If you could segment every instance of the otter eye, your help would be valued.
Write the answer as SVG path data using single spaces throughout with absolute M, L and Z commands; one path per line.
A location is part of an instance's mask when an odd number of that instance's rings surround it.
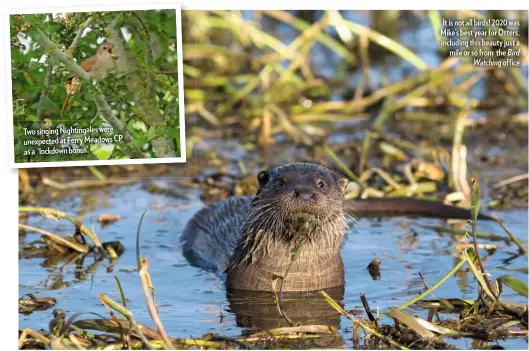
M 267 183 L 269 178 L 269 176 L 267 171 L 261 171 L 257 176 L 258 181 L 261 186 Z
M 286 183 L 283 178 L 279 178 L 276 182 L 277 185 L 280 186 L 280 187 L 285 185 Z
M 326 186 L 326 182 L 324 180 L 320 179 L 318 180 L 317 181 L 317 186 L 320 188 L 324 188 Z

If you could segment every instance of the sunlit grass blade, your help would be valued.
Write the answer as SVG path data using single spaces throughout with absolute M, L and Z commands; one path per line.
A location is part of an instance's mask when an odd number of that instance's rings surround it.
M 497 278 L 505 284 L 510 288 L 520 295 L 526 297 L 527 299 L 528 295 L 528 285 L 525 283 L 512 276 L 508 275 L 504 275 Z

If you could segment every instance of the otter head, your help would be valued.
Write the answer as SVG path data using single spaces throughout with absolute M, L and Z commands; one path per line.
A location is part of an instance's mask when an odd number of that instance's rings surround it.
M 337 208 L 342 209 L 343 198 L 348 181 L 346 178 L 341 177 L 334 172 L 322 166 L 306 163 L 294 163 L 260 172 L 257 176 L 260 188 L 255 196 L 260 204 L 273 204 L 277 211 L 284 216 L 303 217 L 320 216 L 331 209 Z
M 345 228 L 345 217 L 343 207 L 343 199 L 348 180 L 322 166 L 306 163 L 292 163 L 266 171 L 260 172 L 257 178 L 259 182 L 259 189 L 252 201 L 251 208 L 242 227 L 244 235 L 262 232 L 272 237 L 291 244 L 317 240 L 317 239 L 331 235 L 326 233 L 336 233 L 340 242 Z

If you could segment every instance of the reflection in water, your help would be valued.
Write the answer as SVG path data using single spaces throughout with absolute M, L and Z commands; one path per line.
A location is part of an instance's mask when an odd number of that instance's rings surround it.
M 227 294 L 230 312 L 235 313 L 237 326 L 247 329 L 257 329 L 261 330 L 286 327 L 292 326 L 288 319 L 295 325 L 326 325 L 339 329 L 340 325 L 340 315 L 323 297 L 319 292 L 283 292 L 282 297 L 282 311 L 285 316 L 281 314 L 274 292 L 265 292 L 241 290 L 234 290 Z M 324 290 L 329 295 L 342 306 L 344 294 L 344 286 L 341 286 Z
M 45 290 L 59 290 L 67 288 L 74 284 L 82 282 L 93 278 L 100 264 L 105 261 L 105 257 L 99 254 L 92 253 L 66 252 L 62 254 L 56 252 L 47 247 L 35 245 L 24 245 L 21 252 L 19 254 L 21 258 L 44 258 L 40 265 L 41 267 L 46 268 L 48 272 L 46 278 L 36 285 L 42 286 Z M 114 252 L 119 256 L 124 252 L 123 244 L 117 242 L 102 243 L 104 247 L 111 247 Z M 106 265 L 106 272 L 111 274 L 118 259 L 108 258 L 108 265 Z M 86 264 L 87 258 L 90 263 Z M 72 271 L 73 275 L 69 272 Z
M 265 292 L 241 290 L 233 290 L 228 293 L 229 311 L 235 315 L 236 325 L 244 329 L 246 333 L 277 328 L 283 328 L 299 326 L 325 326 L 330 328 L 328 335 L 321 334 L 317 342 L 319 347 L 332 348 L 343 347 L 344 341 L 337 332 L 340 328 L 340 315 L 325 299 L 319 292 L 283 292 L 280 305 L 276 296 L 273 292 Z M 343 307 L 344 285 L 335 288 L 325 289 L 326 293 Z
M 375 258 L 368 266 L 368 271 L 373 280 L 380 280 L 381 276 L 380 269 L 381 261 L 379 258 Z

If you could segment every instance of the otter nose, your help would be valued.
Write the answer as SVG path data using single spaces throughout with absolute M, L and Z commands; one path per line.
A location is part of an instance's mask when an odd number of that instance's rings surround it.
M 305 201 L 314 200 L 316 196 L 315 192 L 309 189 L 298 189 L 294 190 L 294 197 L 299 200 L 301 201 Z

